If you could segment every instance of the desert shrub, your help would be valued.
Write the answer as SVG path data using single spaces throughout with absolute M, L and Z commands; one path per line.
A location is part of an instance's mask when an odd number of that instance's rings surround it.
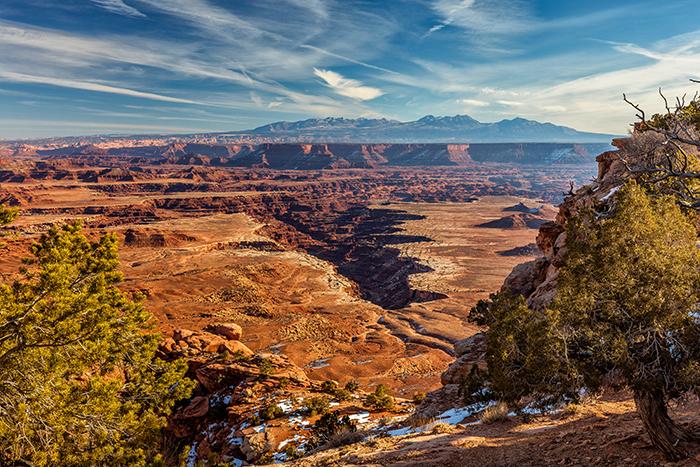
M 270 420 L 278 418 L 284 416 L 284 410 L 277 405 L 278 404 L 272 404 L 267 406 L 260 414 L 260 418 L 264 420 Z
M 580 404 L 573 402 L 566 404 L 566 406 L 562 409 L 561 413 L 562 417 L 570 417 L 575 415 L 579 413 L 581 409 L 581 408 Z
M 424 392 L 415 392 L 413 396 L 413 400 L 414 404 L 418 405 L 419 404 L 426 398 L 426 393 Z
M 454 426 L 447 423 L 438 423 L 433 426 L 431 430 L 431 434 L 446 434 L 453 433 L 457 430 Z
M 280 389 L 284 389 L 290 386 L 291 385 L 291 381 L 289 378 L 285 377 L 281 377 L 278 381 L 278 386 Z
M 482 413 L 480 417 L 480 421 L 485 424 L 507 421 L 508 419 L 509 408 L 507 403 L 502 402 L 498 402 L 497 404 L 489 407 L 485 409 Z
M 525 395 L 533 395 L 538 398 L 549 394 L 552 386 L 559 384 L 564 392 L 572 387 L 567 379 L 569 376 L 560 356 L 565 354 L 565 343 L 558 339 L 546 312 L 538 313 L 529 309 L 522 296 L 514 296 L 506 292 L 500 292 L 491 296 L 491 301 L 487 305 L 483 302 L 473 308 L 470 314 L 470 321 L 489 328 L 486 334 L 488 375 L 484 375 L 475 365 L 471 372 L 460 387 L 461 394 L 467 403 L 473 402 L 472 397 L 484 384 L 487 377 L 489 389 L 499 399 L 515 404 Z
M 322 383 L 320 388 L 321 392 L 331 395 L 340 402 L 350 400 L 352 395 L 347 389 L 339 388 L 338 383 L 332 380 L 327 380 Z
M 352 398 L 352 394 L 347 390 L 342 388 L 339 388 L 334 391 L 333 395 L 336 400 L 340 402 L 348 401 Z
M 320 387 L 321 392 L 323 392 L 327 394 L 334 394 L 338 387 L 338 383 L 332 380 L 325 380 L 321 385 L 321 389 Z
M 435 417 L 427 417 L 423 415 L 418 414 L 414 414 L 409 417 L 406 422 L 408 424 L 412 427 L 415 428 L 433 424 L 437 421 Z
M 13 284 L 0 284 L 0 465 L 140 465 L 160 462 L 158 451 L 162 428 L 174 403 L 188 396 L 194 383 L 184 377 L 186 366 L 182 361 L 167 363 L 154 357 L 160 337 L 152 332 L 153 320 L 139 301 L 135 301 L 117 288 L 121 281 L 116 236 L 107 234 L 93 243 L 86 238 L 79 224 L 52 227 L 31 249 L 32 257 L 26 261 L 27 266 Z
M 347 416 L 340 417 L 336 412 L 327 412 L 312 426 L 312 439 L 310 443 L 312 449 L 328 449 L 354 443 L 361 441 L 364 437 L 363 433 L 358 433 L 356 423 Z
M 350 392 L 354 393 L 358 390 L 360 386 L 358 382 L 354 380 L 352 380 L 347 383 L 346 382 L 345 389 Z
M 242 309 L 242 313 L 248 316 L 269 319 L 274 318 L 274 314 L 266 305 L 260 304 L 255 303 L 247 305 Z
M 9 207 L 2 204 L 0 204 L 0 229 L 5 226 L 13 222 L 17 216 L 20 211 L 16 208 Z M 4 243 L 0 242 L 0 250 L 5 246 Z M 0 237 L 4 236 L 4 232 L 0 231 Z
M 369 407 L 376 410 L 389 410 L 393 409 L 394 405 L 394 401 L 393 397 L 389 393 L 388 389 L 385 385 L 381 384 L 376 387 L 374 392 L 367 395 L 365 399 L 365 404 Z
M 315 396 L 317 397 L 312 397 L 305 400 L 305 410 L 307 414 L 311 416 L 323 414 L 327 413 L 330 407 L 329 401 L 327 397 L 321 396 Z
M 258 379 L 261 381 L 266 381 L 272 374 L 274 370 L 274 365 L 268 358 L 262 358 L 257 362 L 257 366 L 259 371 L 259 375 Z
M 487 387 L 488 379 L 487 373 L 485 372 L 475 363 L 472 366 L 469 373 L 461 382 L 459 386 L 459 394 L 467 405 L 476 402 L 483 402 L 492 399 L 491 389 Z

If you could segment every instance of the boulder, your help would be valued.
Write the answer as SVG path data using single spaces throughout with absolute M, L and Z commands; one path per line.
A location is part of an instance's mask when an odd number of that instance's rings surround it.
M 544 258 L 538 258 L 538 259 L 518 265 L 515 267 L 505 280 L 501 290 L 507 291 L 515 295 L 520 295 L 527 297 L 545 280 L 548 261 Z
M 272 451 L 275 447 L 274 438 L 271 433 L 267 432 L 259 433 L 252 431 L 244 432 L 243 441 L 241 447 L 242 452 L 248 462 L 252 462 L 260 458 L 264 455 Z
M 191 348 L 202 351 L 214 353 L 218 351 L 220 345 L 227 341 L 227 340 L 220 336 L 206 332 L 198 331 L 184 340 L 189 346 Z
M 202 366 L 195 371 L 195 376 L 197 380 L 205 389 L 211 393 L 226 387 L 237 385 L 247 378 L 259 376 L 260 372 L 256 366 L 246 363 L 213 363 Z
M 224 337 L 230 340 L 240 340 L 242 333 L 242 328 L 238 325 L 234 323 L 214 323 L 216 324 L 211 324 L 205 327 L 205 331 Z
M 255 353 L 241 342 L 236 340 L 231 340 L 223 342 L 219 345 L 218 352 L 221 353 L 227 351 L 232 354 L 241 354 L 245 356 L 251 356 Z
M 446 411 L 453 408 L 459 407 L 463 407 L 465 403 L 463 398 L 460 394 L 460 385 L 456 384 L 448 384 L 426 395 L 410 418 L 408 422 L 414 421 L 422 424 L 425 420 L 429 420 L 434 418 Z
M 466 354 L 482 354 L 485 350 L 485 333 L 478 333 L 465 339 L 461 340 L 454 344 L 454 349 L 456 357 L 460 357 Z
M 562 224 L 552 221 L 543 223 L 540 227 L 536 240 L 537 245 L 547 259 L 550 261 L 554 254 L 554 245 L 557 238 L 565 230 Z
M 193 331 L 185 329 L 176 329 L 173 333 L 173 339 L 176 341 L 182 341 L 193 335 L 194 333 Z
M 179 419 L 187 419 L 198 418 L 206 416 L 209 410 L 209 396 L 197 396 L 190 401 L 189 405 L 175 414 L 174 418 Z

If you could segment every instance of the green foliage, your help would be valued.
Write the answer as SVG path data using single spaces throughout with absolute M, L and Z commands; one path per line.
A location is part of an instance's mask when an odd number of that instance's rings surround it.
M 358 390 L 360 386 L 358 382 L 354 380 L 352 380 L 347 383 L 346 382 L 345 389 L 350 392 L 354 393 Z
M 695 228 L 670 197 L 651 199 L 635 182 L 628 182 L 617 197 L 617 206 L 614 217 L 595 223 L 590 212 L 569 225 L 570 249 L 566 267 L 561 271 L 557 298 L 552 309 L 569 356 L 570 372 L 588 386 L 594 388 L 601 386 L 603 376 L 612 369 L 622 372 L 623 378 L 635 389 L 661 389 L 670 397 L 694 388 L 689 383 L 698 373 L 693 369 L 700 360 L 700 320 L 696 313 L 700 295 L 700 251 L 697 247 L 697 233 Z
M 14 219 L 18 216 L 19 210 L 15 208 L 10 207 L 0 204 L 0 227 L 7 225 L 14 221 Z
M 321 446 L 342 435 L 348 433 L 357 433 L 357 428 L 356 423 L 350 419 L 347 415 L 341 417 L 335 412 L 327 412 L 312 426 L 312 438 L 310 445 L 311 449 Z
M 0 228 L 1 228 L 13 222 L 19 214 L 19 209 L 10 207 L 0 204 Z M 0 242 L 0 249 L 4 247 L 4 243 Z M 0 237 L 4 234 L 0 232 Z
M 332 380 L 325 380 L 321 385 L 321 392 L 322 392 L 333 395 L 338 388 L 338 383 Z
M 32 257 L 22 277 L 11 284 L 0 285 L 0 464 L 63 465 L 141 465 L 158 463 L 157 448 L 165 418 L 175 402 L 189 395 L 193 383 L 184 378 L 185 362 L 167 363 L 154 358 L 160 336 L 152 332 L 151 318 L 140 303 L 131 300 L 116 287 L 123 278 L 118 271 L 117 238 L 112 235 L 103 236 L 97 242 L 89 242 L 77 224 L 53 228 L 32 247 Z
M 331 395 L 338 401 L 345 401 L 350 400 L 352 396 L 351 392 L 345 389 L 338 387 L 338 383 L 332 380 L 327 380 L 322 383 L 320 388 L 321 392 Z
M 490 327 L 486 335 L 488 375 L 490 388 L 500 400 L 515 402 L 527 394 L 548 394 L 553 386 L 563 389 L 568 387 L 568 376 L 560 358 L 565 352 L 564 343 L 558 339 L 553 329 L 554 324 L 549 320 L 552 316 L 550 312 L 536 313 L 528 308 L 522 296 L 512 296 L 505 291 L 491 296 L 491 303 L 481 302 L 470 312 L 470 320 L 480 325 Z M 482 386 L 480 380 L 484 377 L 478 368 L 473 367 L 470 374 L 462 384 L 461 395 L 469 402 L 474 393 Z
M 389 410 L 393 409 L 394 405 L 394 401 L 393 397 L 389 393 L 388 389 L 385 385 L 381 384 L 376 387 L 374 392 L 367 395 L 365 399 L 365 403 L 367 406 L 376 410 Z
M 274 369 L 274 366 L 270 360 L 263 357 L 257 364 L 259 371 L 259 380 L 264 381 L 268 379 L 271 375 Z
M 284 411 L 276 404 L 271 404 L 264 409 L 261 413 L 261 418 L 264 420 L 270 420 L 278 418 L 284 415 Z
M 312 397 L 305 400 L 305 406 L 307 414 L 311 416 L 327 413 L 330 407 L 330 404 L 327 397 L 322 396 L 318 396 L 316 397 Z
M 347 390 L 342 388 L 339 388 L 335 390 L 333 394 L 336 400 L 340 402 L 347 401 L 351 399 L 352 398 L 352 394 L 351 392 Z
M 475 362 L 471 368 L 469 373 L 462 381 L 459 388 L 459 394 L 463 399 L 466 404 L 489 400 L 492 398 L 491 391 L 486 388 L 488 376 Z
M 700 257 L 696 228 L 671 196 L 651 196 L 633 181 L 628 181 L 615 196 L 614 212 L 601 216 L 592 210 L 583 211 L 567 225 L 567 254 L 565 266 L 560 271 L 556 298 L 548 310 L 541 312 L 529 310 L 522 298 L 496 294 L 487 306 L 482 305 L 473 311 L 472 319 L 490 327 L 487 333 L 487 357 L 489 382 L 496 395 L 509 402 L 527 395 L 575 396 L 581 387 L 595 392 L 605 385 L 608 376 L 614 374 L 633 390 L 638 411 L 653 444 L 671 459 L 678 459 L 686 455 L 678 444 L 693 437 L 672 421 L 667 412 L 667 401 L 700 391 Z
M 670 130 L 674 125 L 679 120 L 686 124 L 694 126 L 696 129 L 700 129 L 700 101 L 694 100 L 680 108 L 678 114 L 674 115 L 664 114 L 655 114 L 650 118 L 649 122 L 654 128 L 658 128 L 666 130 Z

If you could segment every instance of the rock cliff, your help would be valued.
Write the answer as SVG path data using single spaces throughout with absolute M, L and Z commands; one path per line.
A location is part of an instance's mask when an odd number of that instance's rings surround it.
M 638 157 L 635 136 L 631 138 L 612 140 L 616 150 L 602 153 L 596 159 L 598 163 L 598 174 L 595 180 L 568 195 L 560 206 L 555 220 L 546 222 L 540 226 L 536 240 L 537 247 L 541 256 L 534 260 L 516 266 L 504 281 L 501 290 L 525 297 L 528 306 L 534 310 L 542 310 L 550 304 L 556 293 L 558 276 L 561 268 L 564 264 L 567 250 L 566 222 L 581 208 L 595 206 L 599 209 L 605 209 L 605 204 L 626 179 L 629 173 L 624 161 L 629 161 Z M 481 332 L 455 344 L 455 354 L 457 358 L 442 375 L 441 380 L 443 387 L 428 395 L 416 410 L 416 417 L 429 418 L 449 408 L 463 406 L 464 402 L 459 390 L 460 386 L 475 364 L 484 366 L 485 340 Z

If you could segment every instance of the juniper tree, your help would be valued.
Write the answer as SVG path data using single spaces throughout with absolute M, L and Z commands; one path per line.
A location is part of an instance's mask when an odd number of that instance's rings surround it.
M 617 193 L 614 214 L 608 219 L 594 219 L 595 213 L 588 212 L 570 224 L 568 234 L 569 255 L 560 277 L 557 297 L 551 311 L 566 347 L 572 372 L 581 383 L 595 390 L 600 387 L 606 374 L 614 370 L 620 374 L 633 391 L 638 413 L 654 445 L 673 460 L 684 456 L 682 444 L 693 437 L 669 417 L 667 406 L 669 401 L 698 391 L 700 382 L 700 252 L 697 246 L 697 231 L 690 218 L 683 213 L 672 197 L 651 198 L 634 181 L 630 181 Z
M 89 241 L 76 224 L 53 228 L 31 247 L 32 257 L 13 282 L 0 285 L 0 465 L 137 465 L 158 463 L 156 450 L 165 418 L 175 401 L 188 396 L 192 384 L 184 378 L 185 368 L 183 362 L 167 363 L 154 358 L 159 336 L 152 332 L 151 318 L 139 301 L 135 301 L 117 288 L 122 278 L 118 270 L 117 239 L 112 235 L 104 235 L 96 241 Z
M 700 251 L 697 246 L 697 230 L 672 197 L 651 197 L 633 181 L 629 181 L 614 197 L 615 209 L 603 219 L 593 210 L 583 212 L 569 222 L 567 233 L 568 254 L 558 280 L 557 296 L 548 310 L 541 312 L 529 311 L 521 299 L 497 297 L 492 303 L 474 311 L 474 315 L 488 325 L 488 368 L 494 390 L 503 398 L 517 399 L 526 395 L 550 394 L 556 397 L 573 396 L 582 388 L 597 392 L 603 385 L 608 374 L 617 373 L 633 392 L 638 414 L 653 444 L 672 460 L 685 456 L 684 444 L 694 439 L 693 434 L 672 420 L 668 412 L 668 404 L 671 400 L 698 393 L 700 385 Z

